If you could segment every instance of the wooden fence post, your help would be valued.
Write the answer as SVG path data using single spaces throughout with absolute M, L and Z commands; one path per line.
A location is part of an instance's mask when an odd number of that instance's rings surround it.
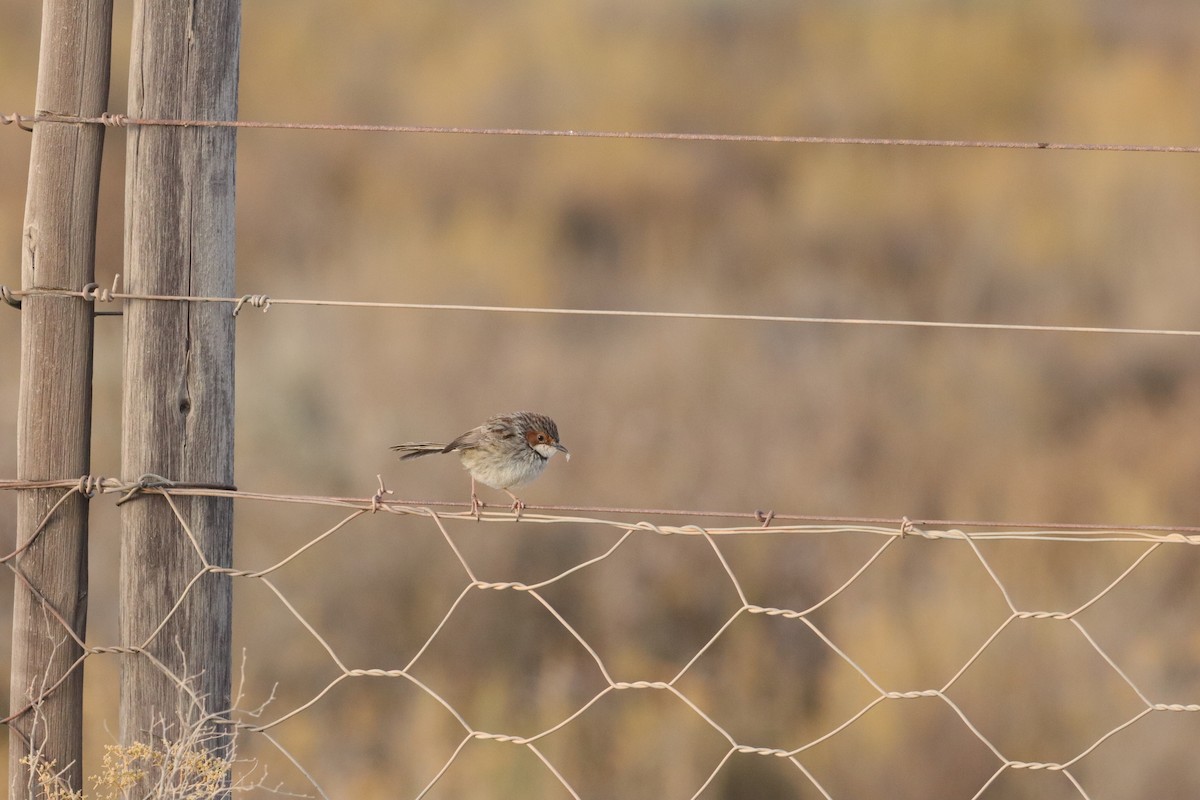
M 30 769 L 20 761 L 32 755 L 53 763 L 73 790 L 82 789 L 82 717 L 83 675 L 80 643 L 86 632 L 88 502 L 82 494 L 73 495 L 51 515 L 39 532 L 38 525 L 64 493 L 56 489 L 20 491 L 17 503 L 17 544 L 34 543 L 15 560 L 10 715 L 9 798 L 30 798 Z M 17 478 L 28 480 L 60 479 L 87 475 L 90 461 L 93 304 L 85 299 L 33 294 L 23 297 L 21 313 L 21 373 L 17 436 Z M 59 288 L 79 290 L 93 280 L 98 189 L 104 131 L 100 125 L 44 122 L 34 126 L 22 251 L 22 289 Z M 107 110 L 111 41 L 111 0 L 44 0 L 35 112 L 94 117 Z
M 173 497 L 186 531 L 165 497 L 143 494 L 122 505 L 121 638 L 126 646 L 144 647 L 146 654 L 128 655 L 121 664 L 121 743 L 158 743 L 178 728 L 182 680 L 201 698 L 206 713 L 226 711 L 230 701 L 231 589 L 229 576 L 209 573 L 189 586 L 203 566 L 188 534 L 189 530 L 211 565 L 227 566 L 231 563 L 233 507 L 230 498 Z M 133 482 L 150 473 L 174 482 L 231 485 L 233 478 L 233 409 L 234 325 L 230 305 L 129 300 L 126 304 L 122 476 Z M 133 125 L 128 133 L 126 178 L 126 287 L 135 294 L 231 296 L 234 289 L 234 216 L 235 130 L 228 128 Z M 142 118 L 229 120 L 236 119 L 240 28 L 240 0 L 194 0 L 190 2 L 135 1 L 129 88 L 129 116 Z M 211 751 L 221 750 L 220 737 L 207 741 Z M 185 709 L 194 721 L 197 708 Z

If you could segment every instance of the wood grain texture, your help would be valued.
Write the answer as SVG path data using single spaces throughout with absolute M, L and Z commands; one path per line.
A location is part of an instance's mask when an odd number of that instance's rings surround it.
M 80 298 L 32 296 L 23 299 L 21 315 L 21 382 L 18 405 L 17 478 L 31 480 L 82 476 L 90 470 L 93 304 Z M 86 631 L 88 502 L 77 494 L 60 507 L 15 566 L 22 578 L 15 581 L 10 713 L 20 711 L 71 668 L 82 651 L 47 605 L 82 639 Z M 80 288 L 93 280 L 98 189 L 104 131 L 100 125 L 36 124 L 33 135 L 22 252 L 22 288 Z M 92 117 L 106 110 L 110 64 L 111 0 L 45 0 L 35 110 Z M 31 752 L 56 763 L 73 789 L 82 789 L 82 668 L 77 669 L 34 709 L 23 712 L 11 725 L 9 756 L 9 797 L 30 797 L 29 769 L 19 761 Z M 62 495 L 61 490 L 20 491 L 17 504 L 17 544 L 29 542 L 43 518 Z
M 145 646 L 172 674 L 164 675 L 149 659 L 135 655 L 122 661 L 121 741 L 128 744 L 162 734 L 161 724 L 177 725 L 181 694 L 177 680 L 188 678 L 208 711 L 225 711 L 230 701 L 231 590 L 229 577 L 208 574 L 187 589 L 204 564 L 164 497 L 142 496 L 122 506 L 121 635 L 125 645 Z M 122 475 L 130 481 L 150 472 L 173 481 L 233 484 L 234 320 L 227 305 L 130 301 L 126 304 Z M 132 293 L 231 296 L 234 288 L 234 180 L 236 139 L 234 130 L 133 126 L 128 137 L 126 175 L 126 285 Z M 190 3 L 143 2 L 135 2 L 129 114 L 136 116 L 188 119 L 235 119 L 241 7 L 236 0 L 200 0 Z M 177 507 L 210 564 L 228 566 L 232 560 L 232 500 L 196 497 L 176 499 Z M 169 616 L 167 624 L 150 641 L 146 639 Z

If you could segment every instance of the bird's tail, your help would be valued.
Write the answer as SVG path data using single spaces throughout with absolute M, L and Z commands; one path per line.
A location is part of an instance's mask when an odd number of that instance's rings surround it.
M 411 442 L 393 446 L 389 449 L 402 453 L 401 460 L 406 460 L 434 453 L 442 453 L 446 451 L 447 445 L 443 443 L 425 442 Z

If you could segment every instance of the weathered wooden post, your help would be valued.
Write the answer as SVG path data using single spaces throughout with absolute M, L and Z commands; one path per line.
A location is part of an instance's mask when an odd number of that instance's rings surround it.
M 121 742 L 157 742 L 177 727 L 181 680 L 191 677 L 190 688 L 202 697 L 206 712 L 225 711 L 230 701 L 231 593 L 229 576 L 207 574 L 188 589 L 201 567 L 200 559 L 165 497 L 143 494 L 122 505 L 121 635 L 124 645 L 144 648 L 172 673 L 167 675 L 144 654 L 124 657 L 121 681 Z M 233 412 L 234 322 L 229 305 L 129 300 L 126 304 L 122 476 L 132 482 L 150 473 L 175 482 L 227 485 L 233 481 Z M 126 180 L 126 288 L 134 294 L 230 296 L 234 289 L 234 221 L 235 131 L 231 128 L 132 125 L 128 136 Z M 129 115 L 134 118 L 224 120 L 236 119 L 240 31 L 240 0 L 135 1 L 129 88 Z M 173 499 L 210 564 L 228 566 L 231 561 L 233 510 L 228 498 L 182 497 Z
M 19 714 L 10 722 L 9 798 L 30 797 L 29 768 L 20 761 L 30 755 L 52 762 L 73 789 L 82 789 L 82 666 L 54 686 L 82 654 L 76 639 L 63 627 L 64 621 L 80 639 L 86 630 L 88 508 L 85 496 L 76 493 L 57 509 L 39 533 L 38 526 L 64 490 L 21 490 L 17 504 L 17 543 L 24 546 L 36 535 L 36 541 L 16 559 L 10 713 Z M 93 306 L 86 299 L 32 294 L 23 298 L 21 313 L 21 380 L 18 411 L 17 478 L 28 480 L 60 479 L 88 474 L 90 461 Z M 79 290 L 93 280 L 98 189 L 104 128 L 94 124 L 44 122 L 34 127 L 22 251 L 22 288 L 27 291 L 45 288 Z M 95 117 L 106 110 L 110 71 L 111 0 L 44 0 L 35 113 Z

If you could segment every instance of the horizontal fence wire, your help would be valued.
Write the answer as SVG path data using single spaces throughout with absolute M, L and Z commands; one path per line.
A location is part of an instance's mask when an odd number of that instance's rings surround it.
M 552 523 L 569 522 L 628 528 L 629 522 L 576 516 L 588 513 L 622 516 L 642 515 L 696 518 L 751 519 L 755 524 L 706 529 L 709 534 L 720 535 L 774 533 L 826 533 L 838 531 L 876 534 L 901 538 L 914 534 L 928 539 L 1027 540 L 1088 541 L 1152 541 L 1200 545 L 1200 525 L 1114 524 L 1053 521 L 1014 521 L 802 514 L 761 510 L 745 511 L 616 507 L 588 505 L 525 505 L 519 518 L 523 521 Z M 99 494 L 121 494 L 118 505 L 143 492 L 171 494 L 178 496 L 206 496 L 280 503 L 421 514 L 433 513 L 434 508 L 461 508 L 463 518 L 476 519 L 469 502 L 441 500 L 394 499 L 379 477 L 379 489 L 370 497 L 352 497 L 254 492 L 205 484 L 173 482 L 157 475 L 142 476 L 137 482 L 91 475 L 73 479 L 39 480 L 0 479 L 0 491 L 38 490 L 59 488 L 67 491 L 60 503 L 76 491 L 89 498 Z M 645 522 L 631 523 L 635 528 L 668 534 L 699 535 L 695 526 L 655 525 Z M 484 517 L 502 521 L 514 519 L 511 512 L 484 512 Z M 967 534 L 958 528 L 985 529 Z
M 19 309 L 21 298 L 36 296 L 74 297 L 96 302 L 110 302 L 130 300 L 157 302 L 219 303 L 233 305 L 232 313 L 236 317 L 246 305 L 266 311 L 273 306 L 319 306 L 358 309 L 378 309 L 600 317 L 665 319 L 770 323 L 949 329 L 988 331 L 1187 337 L 1200 337 L 1200 330 L 1099 326 L 1049 325 L 990 322 L 973 322 L 856 318 L 810 317 L 802 316 L 612 309 L 591 309 L 548 307 L 527 307 L 323 299 L 277 298 L 264 294 L 249 294 L 233 297 L 131 293 L 116 290 L 121 277 L 117 274 L 112 290 L 91 283 L 79 290 L 45 288 L 15 289 L 0 285 L 0 298 Z M 121 312 L 95 312 L 99 315 L 119 315 Z
M 552 514 L 528 506 L 525 513 L 485 512 L 478 518 L 468 510 L 450 513 L 435 511 L 433 505 L 461 506 L 465 504 L 392 500 L 381 478 L 372 496 L 356 498 L 255 493 L 195 484 L 178 484 L 150 474 L 134 482 L 101 477 L 40 481 L 0 480 L 0 490 L 63 489 L 34 535 L 38 536 L 65 501 L 73 496 L 117 495 L 119 503 L 157 498 L 169 504 L 199 565 L 184 595 L 205 575 L 225 575 L 234 580 L 258 581 L 275 596 L 283 613 L 293 616 L 336 669 L 336 675 L 304 701 L 264 720 L 261 707 L 248 716 L 230 712 L 208 716 L 205 721 L 236 733 L 262 737 L 294 765 L 322 798 L 330 795 L 277 737 L 273 729 L 331 700 L 325 699 L 344 681 L 368 678 L 401 680 L 434 701 L 463 732 L 444 763 L 430 765 L 417 799 L 427 796 L 473 740 L 528 749 L 572 798 L 586 797 L 540 745 L 584 716 L 602 699 L 615 692 L 660 692 L 672 696 L 725 741 L 724 754 L 718 757 L 691 798 L 699 798 L 736 754 L 782 759 L 823 798 L 835 798 L 810 767 L 809 751 L 850 729 L 879 704 L 924 698 L 941 702 L 966 733 L 980 742 L 996 765 L 973 797 L 979 798 L 1008 771 L 1047 770 L 1062 773 L 1084 799 L 1090 797 L 1074 768 L 1105 742 L 1152 714 L 1200 713 L 1200 704 L 1164 701 L 1141 688 L 1087 629 L 1079 616 L 1109 594 L 1160 548 L 1172 544 L 1200 544 L 1197 528 L 1077 530 L 1076 542 L 1136 541 L 1144 545 L 1117 576 L 1073 609 L 1041 609 L 1020 607 L 976 543 L 987 538 L 1059 540 L 1067 531 L 992 531 L 934 530 L 904 517 L 890 525 L 849 524 L 775 525 L 788 515 L 753 514 L 760 525 L 737 527 L 669 526 L 637 521 Z M 379 512 L 426 519 L 436 529 L 462 574 L 458 594 L 428 637 L 404 663 L 359 668 L 347 662 L 271 578 L 318 544 L 346 534 L 356 520 Z M 1002 598 L 1008 612 L 946 681 L 922 688 L 900 690 L 886 685 L 836 643 L 834 635 L 816 614 L 868 572 L 886 553 L 908 536 L 957 541 L 968 547 Z M 694 652 L 670 680 L 620 680 L 597 648 L 541 590 L 612 557 L 632 536 L 657 534 L 701 537 L 737 599 L 736 608 L 715 633 Z M 468 596 L 507 591 L 526 594 L 548 613 L 583 652 L 604 685 L 569 713 L 532 734 L 480 729 L 444 695 L 417 676 L 415 669 Z M 1036 761 L 1018 759 L 1006 754 L 950 695 L 951 688 L 991 649 L 1002 633 L 1023 620 L 1049 620 L 1071 627 L 1136 699 L 1137 710 L 1113 724 L 1066 759 Z M 839 723 L 797 746 L 741 742 L 680 683 L 684 676 L 742 619 L 756 615 L 781 618 L 812 632 L 835 659 L 858 675 L 874 696 Z M 722 549 L 723 536 L 772 534 L 872 534 L 883 538 L 833 590 L 805 608 L 776 607 L 752 600 Z M 209 562 L 174 498 L 181 496 L 233 497 L 240 500 L 342 507 L 349 513 L 274 563 L 247 568 L 222 567 Z M 478 519 L 485 523 L 608 526 L 621 534 L 608 549 L 537 583 L 484 580 L 457 542 L 449 524 Z M 187 675 L 175 675 L 151 654 L 150 646 L 179 607 L 178 603 L 144 641 L 115 646 L 88 645 L 59 614 L 49 611 L 84 653 L 63 675 L 54 679 L 17 714 L 34 707 L 87 659 L 102 656 L 143 658 L 178 684 L 181 693 L 197 703 Z M 23 548 L 0 559 L 22 581 L 23 576 L 13 563 Z M 693 515 L 701 512 L 641 510 L 645 513 Z
M 888 146 L 1024 150 L 1052 150 L 1200 154 L 1200 146 L 1117 143 L 1083 143 L 1036 141 L 1005 141 L 879 137 L 818 136 L 685 132 L 624 131 L 384 124 L 373 124 L 230 120 L 139 118 L 117 113 L 108 113 L 93 117 L 46 113 L 27 115 L 13 113 L 0 116 L 0 121 L 28 129 L 28 125 L 45 122 L 67 124 L 100 124 L 112 127 L 140 126 L 263 129 L 421 134 L 564 137 L 582 138 L 767 144 Z

